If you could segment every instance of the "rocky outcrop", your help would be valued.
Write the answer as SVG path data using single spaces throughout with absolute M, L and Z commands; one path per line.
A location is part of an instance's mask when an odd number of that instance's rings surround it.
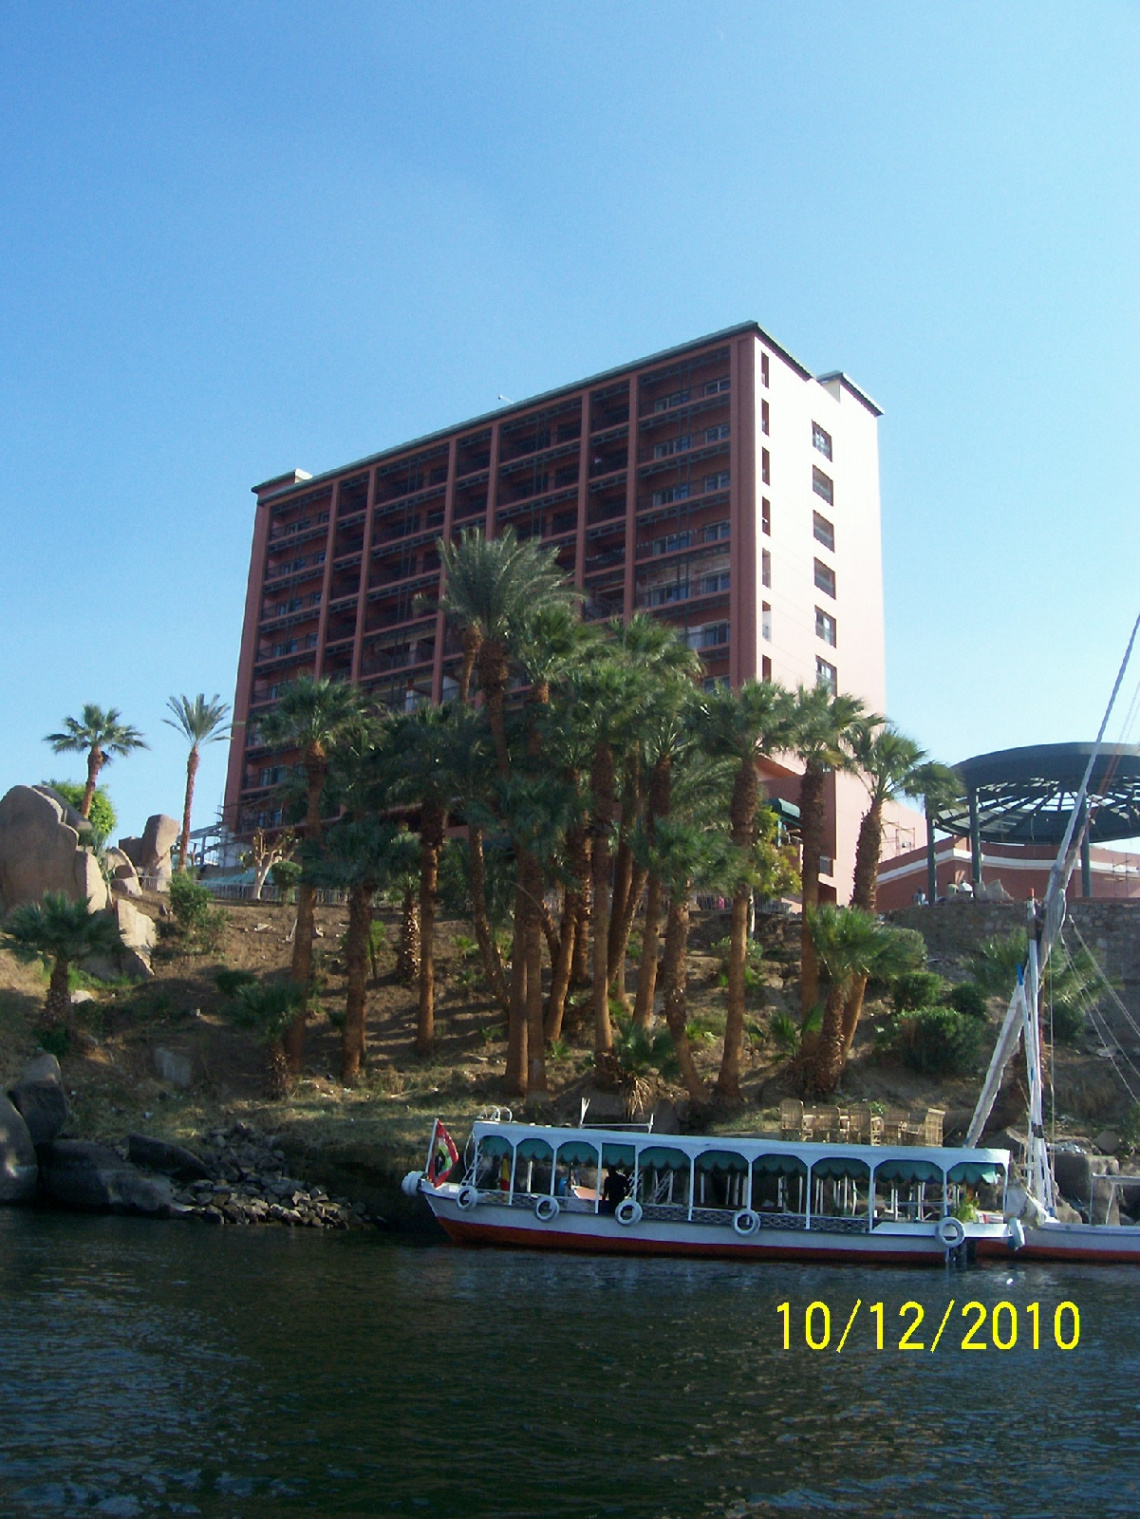
M 60 892 L 72 900 L 90 899 L 92 910 L 102 910 L 108 903 L 108 891 L 94 855 L 82 845 L 90 827 L 65 801 L 47 787 L 15 786 L 0 799 L 0 911 L 7 911 L 26 902 L 40 902 L 46 892 Z
M 151 959 L 157 939 L 155 921 L 126 898 L 116 897 L 113 903 L 113 910 L 123 947 L 117 954 L 125 974 L 144 979 L 152 975 Z
M 59 1064 L 54 1055 L 43 1053 L 30 1062 L 21 1078 L 9 1091 L 8 1095 L 27 1127 L 32 1143 L 37 1147 L 50 1143 L 62 1132 L 68 1117 L 68 1107 Z
M 107 848 L 104 853 L 104 860 L 111 879 L 111 891 L 113 896 L 130 897 L 137 897 L 141 895 L 141 888 L 135 867 L 130 858 L 119 848 Z
M 172 1187 L 168 1178 L 146 1176 L 124 1161 L 117 1151 L 101 1144 L 82 1140 L 58 1139 L 40 1149 L 41 1180 L 45 1198 L 57 1206 L 85 1211 L 145 1214 L 167 1218 L 172 1212 Z
M 136 1133 L 130 1133 L 127 1138 L 128 1158 L 132 1164 L 165 1174 L 183 1182 L 210 1179 L 210 1170 L 199 1156 L 185 1147 Z
M 132 863 L 139 875 L 150 878 L 150 882 L 157 890 L 166 890 L 172 873 L 171 851 L 180 834 L 177 820 L 167 815 L 157 814 L 148 818 L 142 837 L 128 837 L 119 839 L 119 849 Z
M 36 1152 L 27 1126 L 22 1116 L 8 1098 L 0 1096 L 0 1204 L 18 1204 L 33 1201 L 36 1195 L 38 1180 L 38 1168 Z

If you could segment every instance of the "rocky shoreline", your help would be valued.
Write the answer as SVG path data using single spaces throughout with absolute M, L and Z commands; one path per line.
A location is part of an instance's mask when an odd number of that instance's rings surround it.
M 69 1110 L 58 1061 L 51 1054 L 37 1055 L 0 1103 L 0 1203 L 85 1211 L 200 1220 L 211 1225 L 271 1225 L 342 1230 L 385 1225 L 385 1221 L 364 1207 L 290 1175 L 283 1149 L 274 1136 L 263 1136 L 244 1122 L 207 1132 L 198 1151 L 133 1132 L 117 1147 L 65 1136 Z

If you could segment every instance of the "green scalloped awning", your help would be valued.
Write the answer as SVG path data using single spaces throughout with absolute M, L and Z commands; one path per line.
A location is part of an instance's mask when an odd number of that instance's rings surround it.
M 936 1182 L 941 1184 L 943 1180 L 943 1171 L 936 1165 L 927 1161 L 907 1159 L 893 1159 L 884 1162 L 875 1168 L 876 1181 L 923 1182 Z
M 765 1154 L 757 1157 L 753 1163 L 753 1173 L 760 1175 L 796 1175 L 807 1176 L 807 1164 L 799 1157 L 792 1154 Z
M 485 1157 L 498 1157 L 511 1155 L 512 1146 L 507 1139 L 499 1135 L 483 1135 L 479 1141 L 479 1153 Z
M 553 1147 L 545 1140 L 534 1136 L 521 1141 L 517 1148 L 517 1155 L 519 1159 L 534 1160 L 549 1160 L 553 1158 Z
M 737 1153 L 724 1150 L 712 1150 L 701 1153 L 695 1160 L 698 1171 L 711 1172 L 719 1171 L 731 1173 L 735 1172 L 746 1173 L 750 1166 L 745 1157 Z
M 951 1183 L 966 1183 L 975 1184 L 979 1182 L 994 1184 L 1001 1180 L 1002 1167 L 992 1162 L 960 1162 L 951 1168 L 947 1174 L 947 1180 Z
M 558 1147 L 557 1158 L 560 1163 L 573 1164 L 590 1164 L 597 1165 L 599 1156 L 597 1147 L 581 1141 L 566 1141 Z
M 685 1152 L 677 1148 L 662 1146 L 651 1146 L 641 1150 L 639 1154 L 639 1165 L 643 1167 L 664 1168 L 675 1170 L 688 1169 L 691 1157 Z
M 632 1169 L 635 1159 L 635 1150 L 632 1144 L 608 1143 L 603 1145 L 602 1162 L 604 1167 L 623 1166 Z
M 813 1178 L 825 1178 L 863 1180 L 869 1180 L 870 1170 L 868 1163 L 855 1157 L 845 1156 L 826 1156 L 814 1162 L 812 1172 Z

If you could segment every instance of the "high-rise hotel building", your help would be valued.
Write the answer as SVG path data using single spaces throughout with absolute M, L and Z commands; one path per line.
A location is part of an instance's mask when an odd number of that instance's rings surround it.
M 752 321 L 533 398 L 314 477 L 297 470 L 254 487 L 257 502 L 226 793 L 226 823 L 240 834 L 280 821 L 273 789 L 281 774 L 274 757 L 257 743 L 256 720 L 288 682 L 305 672 L 354 681 L 391 707 L 406 709 L 453 691 L 461 655 L 458 636 L 430 606 L 441 590 L 438 542 L 474 526 L 493 536 L 508 528 L 556 548 L 567 575 L 583 590 L 588 620 L 648 612 L 671 623 L 703 658 L 708 680 L 773 679 L 789 686 L 822 682 L 862 697 L 870 710 L 883 712 L 885 696 L 877 432 L 878 406 L 841 372 L 815 376 Z M 848 893 L 863 794 L 857 782 L 839 776 L 827 826 L 833 889 L 841 901 Z M 772 768 L 769 789 L 794 802 L 798 785 L 792 765 Z

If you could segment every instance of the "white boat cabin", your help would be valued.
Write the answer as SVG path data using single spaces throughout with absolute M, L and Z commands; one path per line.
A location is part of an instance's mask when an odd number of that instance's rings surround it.
M 614 1213 L 635 1203 L 639 1219 L 731 1226 L 742 1211 L 754 1212 L 765 1227 L 838 1233 L 860 1233 L 933 1223 L 971 1203 L 982 1221 L 1001 1221 L 1010 1154 L 1003 1150 L 797 1143 L 764 1138 L 675 1136 L 617 1129 L 556 1128 L 482 1119 L 474 1124 L 463 1164 L 463 1185 L 477 1190 L 479 1203 L 532 1209 L 543 1195 L 556 1198 L 560 1209 L 572 1213 Z

